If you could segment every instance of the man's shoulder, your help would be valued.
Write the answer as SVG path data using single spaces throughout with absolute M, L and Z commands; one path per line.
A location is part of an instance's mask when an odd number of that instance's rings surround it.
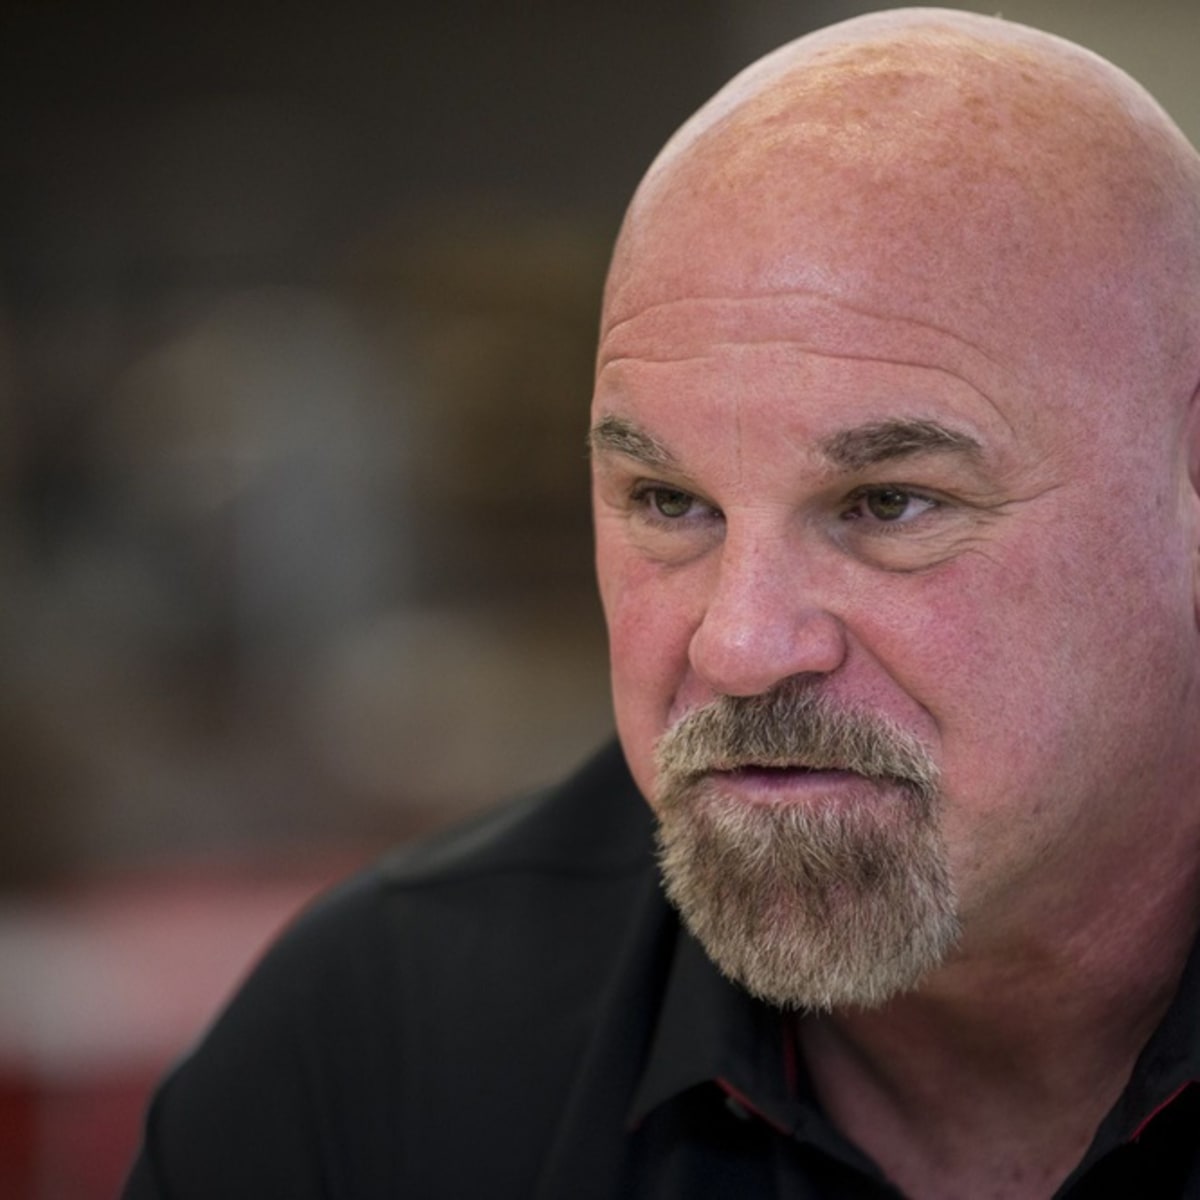
M 147 1145 L 128 1196 L 318 1197 L 322 1180 L 335 1179 L 338 1194 L 371 1197 L 394 1194 L 398 1180 L 412 1196 L 528 1195 L 596 1025 L 596 1002 L 630 960 L 630 941 L 666 908 L 656 887 L 650 818 L 616 749 L 608 747 L 562 784 L 435 839 L 394 853 L 311 905 L 267 954 L 201 1044 L 161 1089 L 150 1114 Z M 461 1128 L 470 1129 L 474 1153 L 463 1155 Z
M 616 743 L 603 748 L 567 779 L 550 788 L 503 804 L 464 825 L 393 851 L 322 898 L 298 919 L 271 956 L 281 965 L 300 958 L 307 973 L 316 959 L 336 971 L 338 962 L 355 958 L 385 970 L 389 962 L 433 976 L 469 972 L 478 981 L 491 970 L 510 977 L 513 959 L 538 953 L 587 929 L 590 937 L 602 936 L 606 927 L 617 937 L 654 872 L 653 819 L 632 780 Z M 460 952 L 469 944 L 473 951 L 468 960 Z
M 569 777 L 554 786 L 507 803 L 441 835 L 401 848 L 377 865 L 380 885 L 407 891 L 463 885 L 493 876 L 542 876 L 585 879 L 639 873 L 652 858 L 652 818 L 629 773 L 619 746 L 614 742 L 605 746 Z
M 276 1194 L 307 1200 L 326 1195 L 387 1196 L 530 1195 L 598 1025 L 598 998 L 651 959 L 665 907 L 655 880 L 651 819 L 615 746 L 604 749 L 564 783 L 374 864 L 314 904 L 271 949 L 200 1045 L 161 1088 L 150 1112 L 145 1150 L 129 1186 L 128 1197 L 219 1196 L 237 1200 Z M 628 1012 L 620 1030 L 630 1038 Z M 467 1129 L 472 1153 L 462 1153 Z

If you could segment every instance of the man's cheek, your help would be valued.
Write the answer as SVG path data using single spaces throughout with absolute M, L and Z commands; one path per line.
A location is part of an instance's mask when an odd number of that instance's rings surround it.
M 614 698 L 619 711 L 637 715 L 640 722 L 653 721 L 655 711 L 664 710 L 675 687 L 681 664 L 671 648 L 672 631 L 669 624 L 654 619 L 654 615 L 637 605 L 620 604 L 610 616 L 609 631 Z
M 667 727 L 674 700 L 686 677 L 688 639 L 685 626 L 675 614 L 647 601 L 645 595 L 610 595 L 606 603 L 609 632 L 613 696 L 618 732 L 631 768 L 643 792 L 652 789 L 654 743 Z

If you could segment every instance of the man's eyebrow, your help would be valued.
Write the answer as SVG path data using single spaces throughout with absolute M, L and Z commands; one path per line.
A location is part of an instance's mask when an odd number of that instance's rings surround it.
M 613 415 L 606 415 L 600 419 L 588 434 L 587 443 L 590 453 L 608 452 L 620 454 L 638 461 L 647 466 L 663 469 L 675 467 L 676 463 L 674 456 L 661 442 L 629 420 Z
M 982 454 L 982 445 L 971 436 L 944 426 L 934 421 L 920 420 L 889 420 L 848 429 L 822 440 L 819 446 L 824 455 L 842 469 L 855 470 L 887 461 L 927 452 L 948 452 L 976 456 Z
M 853 470 L 920 453 L 949 452 L 975 456 L 982 453 L 982 445 L 971 436 L 931 420 L 916 419 L 882 421 L 841 431 L 822 440 L 818 447 L 825 456 L 842 469 Z M 675 457 L 659 440 L 628 419 L 610 414 L 601 418 L 588 434 L 587 445 L 592 454 L 604 452 L 621 454 L 651 467 L 666 469 L 678 466 Z

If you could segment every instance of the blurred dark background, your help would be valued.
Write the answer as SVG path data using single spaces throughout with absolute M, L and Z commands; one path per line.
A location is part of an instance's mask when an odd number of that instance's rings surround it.
M 0 0 L 0 1195 L 45 1200 L 109 1196 L 131 1147 L 148 1079 L 191 1037 L 269 932 L 317 887 L 384 848 L 558 775 L 610 730 L 603 631 L 592 585 L 584 434 L 600 285 L 622 206 L 668 133 L 733 71 L 782 40 L 874 5 L 763 0 L 213 4 L 192 7 L 74 0 Z M 1079 38 L 1143 78 L 1195 138 L 1200 120 L 1194 77 L 1200 5 L 1051 0 L 1004 5 L 1004 15 Z

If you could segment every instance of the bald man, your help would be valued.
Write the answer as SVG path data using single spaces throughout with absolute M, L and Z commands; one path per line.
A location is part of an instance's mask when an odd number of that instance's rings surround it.
M 1066 42 L 999 20 L 929 8 L 862 17 L 789 44 L 736 78 L 679 131 L 649 170 L 626 216 L 606 289 L 591 425 L 598 573 L 610 638 L 618 741 L 563 786 L 362 876 L 299 923 L 156 1099 L 128 1197 L 1005 1197 L 1200 1197 L 1200 669 L 1200 160 L 1150 96 L 1108 63 Z

